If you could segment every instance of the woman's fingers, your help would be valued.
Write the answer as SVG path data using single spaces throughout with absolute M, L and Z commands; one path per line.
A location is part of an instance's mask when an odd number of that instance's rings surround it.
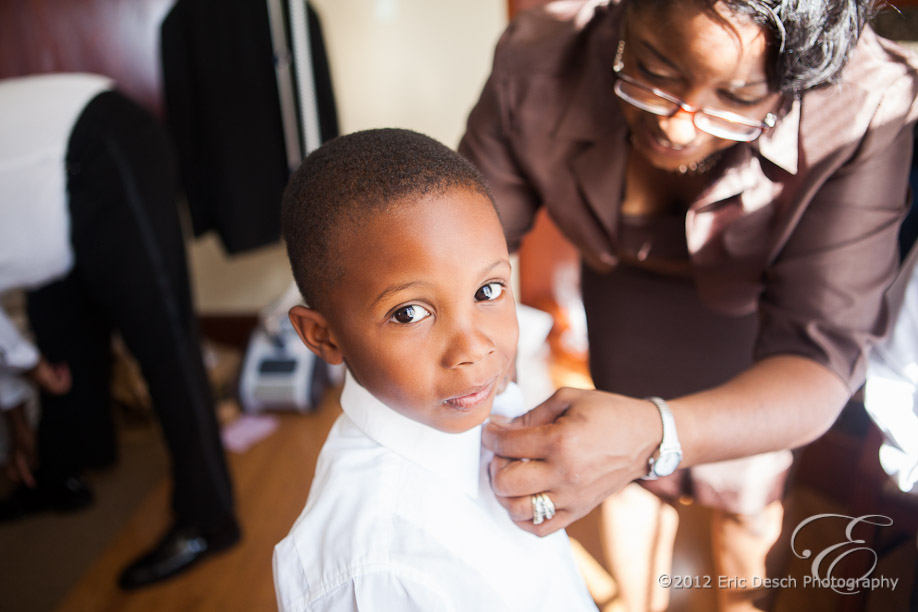
M 501 498 L 501 503 L 505 508 L 510 516 L 515 522 L 522 521 L 533 521 L 535 510 L 533 499 L 534 495 L 525 495 L 527 496 Z M 551 501 L 556 516 L 559 511 L 564 509 L 562 498 L 557 492 L 549 491 L 544 491 L 539 493 L 548 497 Z M 552 520 L 546 517 L 542 520 Z
M 548 484 L 557 480 L 550 465 L 541 460 L 524 461 L 495 457 L 492 461 L 490 467 L 492 485 L 498 501 L 507 511 L 514 523 L 531 533 L 543 536 L 565 527 L 578 516 L 569 510 L 565 507 L 565 495 Z M 539 494 L 547 495 L 555 512 L 551 518 L 545 517 L 539 525 L 533 524 L 534 512 L 533 496 Z
M 649 402 L 608 393 L 567 388 L 559 390 L 551 398 L 523 417 L 509 422 L 489 425 L 483 432 L 483 443 L 496 454 L 490 465 L 491 485 L 499 501 L 522 528 L 539 535 L 552 532 L 585 515 L 604 499 L 646 471 L 646 461 L 659 443 L 660 418 Z M 556 516 L 537 525 L 532 524 L 532 495 L 548 492 L 556 510 Z
M 503 422 L 493 418 L 484 428 L 482 434 L 482 444 L 499 456 L 516 459 L 545 459 L 551 451 L 551 441 L 556 420 L 565 413 L 570 405 L 562 389 L 534 409 L 515 419 Z
M 546 515 L 538 525 L 534 522 L 534 507 L 532 495 L 498 498 L 498 500 L 507 511 L 512 521 L 521 528 L 531 533 L 542 536 L 552 533 L 566 527 L 577 517 L 565 508 L 561 497 L 558 493 L 544 490 L 543 494 L 549 497 L 554 508 L 554 512 L 550 519 Z
M 543 460 L 513 460 L 502 457 L 495 456 L 492 460 L 489 468 L 492 488 L 498 497 L 518 497 L 538 493 L 551 488 L 556 478 L 550 465 Z
M 539 536 L 543 536 L 548 535 L 566 527 L 578 517 L 561 508 L 556 513 L 553 518 L 545 520 L 541 523 L 537 525 L 533 522 L 531 517 L 527 520 L 514 520 L 515 524 L 522 529 Z

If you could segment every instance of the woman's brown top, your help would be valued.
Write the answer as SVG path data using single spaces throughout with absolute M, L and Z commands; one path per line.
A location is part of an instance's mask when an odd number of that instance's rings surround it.
M 829 367 L 854 391 L 863 381 L 868 347 L 888 330 L 890 309 L 885 294 L 898 268 L 897 231 L 909 203 L 908 179 L 918 105 L 918 60 L 899 46 L 880 38 L 868 27 L 837 84 L 809 92 L 784 106 L 776 126 L 754 142 L 729 148 L 710 184 L 689 206 L 684 219 L 689 268 L 701 300 L 714 311 L 737 316 L 758 312 L 760 326 L 755 358 L 785 353 L 805 356 Z M 630 251 L 620 240 L 621 230 L 619 213 L 629 152 L 628 129 L 613 91 L 612 65 L 623 12 L 622 5 L 585 0 L 560 2 L 523 14 L 511 23 L 498 44 L 492 73 L 471 116 L 459 150 L 481 169 L 491 186 L 512 249 L 517 248 L 542 205 L 592 268 L 606 271 Z M 655 254 L 652 246 L 640 256 L 652 264 Z

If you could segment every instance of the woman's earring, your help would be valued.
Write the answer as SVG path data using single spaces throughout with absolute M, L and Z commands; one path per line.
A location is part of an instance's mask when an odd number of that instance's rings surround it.
M 613 71 L 617 73 L 623 69 L 623 63 L 622 58 L 625 45 L 624 39 L 621 39 L 618 45 L 617 51 L 613 65 Z

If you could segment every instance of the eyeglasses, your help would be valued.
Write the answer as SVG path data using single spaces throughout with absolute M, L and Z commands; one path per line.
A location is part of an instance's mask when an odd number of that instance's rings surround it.
M 742 142 L 751 142 L 760 136 L 764 130 L 774 127 L 777 118 L 769 112 L 761 122 L 731 112 L 708 108 L 695 107 L 669 93 L 642 83 L 622 73 L 623 66 L 622 57 L 626 41 L 620 40 L 613 68 L 616 78 L 614 89 L 615 94 L 626 102 L 642 110 L 659 116 L 672 117 L 680 110 L 691 114 L 694 126 L 699 130 L 719 138 Z

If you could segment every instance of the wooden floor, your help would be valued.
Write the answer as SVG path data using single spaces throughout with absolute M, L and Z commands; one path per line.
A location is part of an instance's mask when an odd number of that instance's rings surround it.
M 340 412 L 337 393 L 332 393 L 316 412 L 307 414 L 274 413 L 280 424 L 275 432 L 243 453 L 228 455 L 236 492 L 238 512 L 244 531 L 243 541 L 234 548 L 207 561 L 186 574 L 160 584 L 134 592 L 123 592 L 115 585 L 119 571 L 133 557 L 153 544 L 166 528 L 169 520 L 169 483 L 162 468 L 140 503 L 114 531 L 109 543 L 87 562 L 88 569 L 54 606 L 9 605 L 11 601 L 27 601 L 10 597 L 9 589 L 39 589 L 55 580 L 61 559 L 69 556 L 72 551 L 55 550 L 53 537 L 43 554 L 30 551 L 34 567 L 36 556 L 46 574 L 29 584 L 4 586 L 0 579 L 0 612 L 163 612 L 239 612 L 276 610 L 271 563 L 273 546 L 285 535 L 305 503 L 318 452 L 333 421 Z M 714 574 L 707 551 L 706 509 L 690 504 L 679 509 L 681 526 L 674 557 L 674 572 L 696 575 Z M 794 589 L 779 593 L 777 612 L 805 612 L 837 609 L 838 598 L 817 590 Z M 708 612 L 714 609 L 712 591 L 672 591 L 670 612 Z M 881 571 L 886 575 L 898 575 L 911 582 L 918 574 L 913 540 L 887 559 Z M 589 554 L 601 559 L 596 512 L 570 527 L 569 532 Z M 845 511 L 811 491 L 797 490 L 799 516 L 803 517 L 822 512 Z M 888 599 L 870 602 L 854 610 L 886 611 L 908 610 L 906 581 L 896 593 L 879 593 Z M 25 549 L 21 541 L 46 526 L 78 519 L 67 517 L 46 517 L 15 528 L 20 535 L 20 552 Z M 0 567 L 12 572 L 18 559 L 7 550 L 0 551 Z M 164 453 L 155 440 L 140 449 L 145 453 L 163 454 L 157 461 L 161 466 Z M 800 578 L 809 570 L 801 561 L 787 570 Z M 97 504 L 89 514 L 101 514 L 107 501 L 100 494 Z M 79 538 L 68 537 L 66 542 L 80 542 Z
M 336 396 L 332 394 L 316 412 L 308 414 L 276 414 L 280 421 L 278 430 L 242 454 L 229 454 L 230 466 L 236 489 L 238 513 L 243 529 L 243 539 L 240 544 L 184 574 L 158 585 L 134 592 L 124 592 L 115 585 L 116 578 L 121 569 L 134 555 L 152 545 L 167 527 L 169 518 L 168 481 L 164 480 L 147 498 L 115 540 L 93 565 L 59 607 L 57 612 L 190 612 L 269 611 L 276 610 L 271 563 L 274 544 L 284 537 L 305 503 L 319 450 L 339 410 Z

